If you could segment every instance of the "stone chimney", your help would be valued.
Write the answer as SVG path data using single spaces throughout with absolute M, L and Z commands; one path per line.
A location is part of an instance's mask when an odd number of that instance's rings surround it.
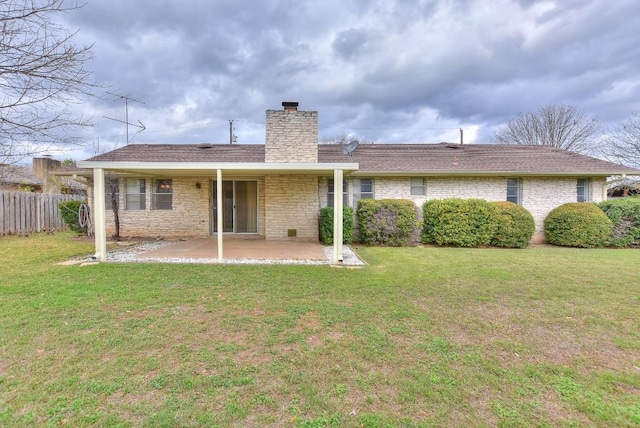
M 298 111 L 298 102 L 282 102 L 283 110 L 266 110 L 265 163 L 318 163 L 318 111 Z
M 61 162 L 48 157 L 41 157 L 39 158 L 33 158 L 33 173 L 34 177 L 40 180 L 42 184 L 42 193 L 49 194 L 55 194 L 60 192 L 57 182 L 54 177 L 49 174 L 60 166 Z

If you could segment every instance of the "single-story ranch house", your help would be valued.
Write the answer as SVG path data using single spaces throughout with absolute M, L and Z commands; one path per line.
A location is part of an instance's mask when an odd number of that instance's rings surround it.
M 492 201 L 513 201 L 528 209 L 534 215 L 538 235 L 542 233 L 543 220 L 552 209 L 566 202 L 579 201 L 600 201 L 606 198 L 606 178 L 613 175 L 639 175 L 640 171 L 579 154 L 544 146 L 508 146 L 484 144 L 362 144 L 349 154 L 340 144 L 318 144 L 318 113 L 314 111 L 298 111 L 298 103 L 283 102 L 284 109 L 266 111 L 266 138 L 264 144 L 134 144 L 79 162 L 78 167 L 93 170 L 93 193 L 90 198 L 96 242 L 96 257 L 104 262 L 106 255 L 106 237 L 113 227 L 112 213 L 105 204 L 105 184 L 114 177 L 119 177 L 118 196 L 121 228 L 125 235 L 181 237 L 216 235 L 218 239 L 218 257 L 222 260 L 223 234 L 253 234 L 269 239 L 318 239 L 318 210 L 326 205 L 340 208 L 344 205 L 355 207 L 361 198 L 401 198 L 413 200 L 419 208 L 425 200 L 448 198 L 480 198 Z M 335 209 L 334 237 L 342 237 L 342 209 Z M 334 262 L 341 260 L 342 239 L 334 239 Z

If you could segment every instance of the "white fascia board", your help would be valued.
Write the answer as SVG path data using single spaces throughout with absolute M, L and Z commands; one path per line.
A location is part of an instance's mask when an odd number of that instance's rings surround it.
M 209 162 L 158 162 L 88 161 L 78 161 L 77 166 L 81 168 L 102 168 L 106 170 L 118 170 L 122 171 L 133 170 L 138 171 L 151 170 L 156 171 L 160 170 L 169 171 L 214 171 L 219 169 L 227 171 L 271 171 L 275 172 L 280 171 L 286 172 L 291 171 L 325 172 L 337 169 L 345 171 L 356 171 L 359 167 L 359 163 L 252 163 L 230 162 L 223 163 Z
M 359 170 L 352 173 L 351 176 L 368 177 L 375 177 L 379 176 L 390 177 L 394 176 L 397 177 L 606 177 L 616 175 L 623 174 L 619 172 L 590 172 L 586 171 L 566 172 L 533 172 L 511 171 L 482 172 L 474 171 L 467 172 L 451 171 L 414 171 L 410 172 L 404 171 L 365 171 Z

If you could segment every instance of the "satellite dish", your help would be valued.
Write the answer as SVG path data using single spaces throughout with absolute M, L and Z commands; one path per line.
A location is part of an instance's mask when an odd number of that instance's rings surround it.
M 355 151 L 358 147 L 359 145 L 359 141 L 355 140 L 354 140 L 350 142 L 342 145 L 342 154 L 352 156 Z

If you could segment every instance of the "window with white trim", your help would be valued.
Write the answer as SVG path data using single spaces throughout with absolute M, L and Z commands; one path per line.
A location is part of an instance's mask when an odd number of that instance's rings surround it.
M 334 183 L 334 179 L 328 179 L 327 205 L 327 207 L 334 207 L 334 196 L 335 190 Z M 347 180 L 343 178 L 343 206 L 348 206 L 348 193 Z
M 152 202 L 152 209 L 157 210 L 172 210 L 172 200 L 173 192 L 172 179 L 153 179 Z
M 125 210 L 146 210 L 146 183 L 145 179 L 134 179 L 128 178 L 125 182 Z
M 372 178 L 362 178 L 358 179 L 353 179 L 353 207 L 357 209 L 358 203 L 360 199 L 370 199 L 374 198 L 374 186 Z
M 426 179 L 423 177 L 414 177 L 410 179 L 410 195 L 426 195 Z
M 506 200 L 521 205 L 522 184 L 520 178 L 507 178 L 507 185 Z
M 577 202 L 588 202 L 591 200 L 590 189 L 590 179 L 577 179 Z

